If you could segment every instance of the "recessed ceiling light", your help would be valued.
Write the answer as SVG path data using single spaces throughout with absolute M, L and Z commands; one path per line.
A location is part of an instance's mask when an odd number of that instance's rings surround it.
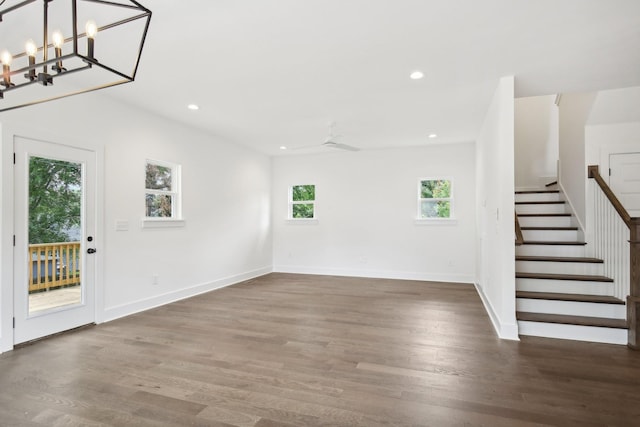
M 190 110 L 194 111 L 199 110 L 199 106 L 196 104 L 190 104 L 186 107 Z
M 285 146 L 280 146 L 280 148 L 279 146 L 280 150 L 285 150 L 288 148 Z
M 410 74 L 410 78 L 414 80 L 418 80 L 423 78 L 424 77 L 424 73 L 421 71 L 418 70 L 414 71 Z
M 433 133 L 431 134 L 430 135 L 429 133 L 428 138 L 432 139 L 437 138 L 437 134 Z

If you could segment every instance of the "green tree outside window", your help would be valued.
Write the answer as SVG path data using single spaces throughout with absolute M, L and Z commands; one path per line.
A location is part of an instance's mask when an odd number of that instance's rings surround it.
M 315 185 L 297 185 L 291 187 L 291 197 L 290 204 L 291 208 L 290 213 L 290 217 L 294 219 L 311 219 L 315 218 Z
M 451 218 L 451 203 L 452 199 L 451 184 L 451 180 L 439 179 L 431 180 L 420 180 L 420 218 L 426 219 L 431 218 Z
M 82 164 L 39 157 L 30 157 L 29 162 L 29 243 L 33 244 L 78 241 L 80 234 L 81 218 L 82 182 Z
M 174 199 L 175 195 L 174 182 L 174 171 L 173 167 L 161 165 L 149 161 L 146 163 L 145 180 L 145 186 L 146 190 L 145 199 L 146 208 L 145 212 L 145 216 L 151 218 L 172 218 L 174 215 Z

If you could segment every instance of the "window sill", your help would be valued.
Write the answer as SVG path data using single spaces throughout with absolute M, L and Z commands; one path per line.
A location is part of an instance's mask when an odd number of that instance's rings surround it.
M 186 221 L 182 219 L 168 219 L 164 218 L 160 219 L 152 218 L 143 218 L 141 222 L 143 229 L 171 228 L 180 228 L 186 226 Z
M 286 224 L 295 225 L 315 225 L 319 224 L 318 219 L 286 219 L 285 222 Z
M 425 219 L 421 218 L 419 219 L 415 219 L 414 222 L 415 225 L 421 225 L 419 226 L 426 225 L 457 225 L 458 221 L 454 218 L 433 218 Z

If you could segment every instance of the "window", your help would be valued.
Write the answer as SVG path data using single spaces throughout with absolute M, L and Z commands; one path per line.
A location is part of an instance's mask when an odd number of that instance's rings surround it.
M 290 186 L 289 197 L 289 219 L 315 219 L 315 185 L 296 185 L 291 187 Z
M 147 160 L 146 164 L 145 187 L 145 217 L 148 219 L 181 219 L 180 198 L 180 184 L 179 179 L 180 169 L 178 165 L 152 160 Z
M 452 181 L 449 179 L 421 179 L 419 182 L 418 219 L 442 219 L 453 218 L 453 202 Z

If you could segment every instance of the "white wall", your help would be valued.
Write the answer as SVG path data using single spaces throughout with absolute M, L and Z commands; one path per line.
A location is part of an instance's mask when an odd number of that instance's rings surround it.
M 598 92 L 585 129 L 585 170 L 588 165 L 598 165 L 602 176 L 608 183 L 609 155 L 616 153 L 627 153 L 640 152 L 640 87 L 627 88 Z M 591 242 L 593 238 L 592 233 L 592 226 L 591 193 L 587 190 L 586 199 L 587 242 Z M 592 245 L 587 245 L 587 251 L 593 250 Z
M 501 338 L 518 340 L 518 334 L 515 312 L 515 257 L 514 232 L 514 77 L 504 77 L 500 81 L 484 121 L 476 146 L 476 182 L 477 214 L 476 264 L 478 268 L 476 276 L 477 287 L 496 330 Z
M 557 180 L 557 164 L 559 156 L 559 135 L 558 108 L 554 103 L 556 95 L 520 98 L 515 100 L 515 185 L 517 189 L 541 189 L 545 184 Z
M 17 130 L 28 138 L 31 129 L 39 135 L 44 134 L 53 142 L 89 146 L 87 139 L 104 146 L 104 241 L 96 243 L 104 264 L 104 279 L 98 305 L 98 320 L 109 320 L 271 271 L 272 245 L 270 222 L 271 161 L 268 157 L 237 145 L 226 143 L 199 131 L 112 101 L 98 92 L 2 114 L 2 200 L 1 257 L 0 320 L 1 324 L 0 351 L 11 348 L 12 334 L 9 324 L 12 316 L 11 287 L 11 246 L 6 245 L 12 233 L 11 154 L 11 135 Z M 141 229 L 140 221 L 144 213 L 144 165 L 147 158 L 179 163 L 182 167 L 183 211 L 187 226 L 173 229 Z M 114 231 L 117 220 L 129 221 L 129 231 Z M 159 285 L 152 285 L 152 275 L 159 275 Z
M 640 152 L 640 121 L 635 122 L 595 125 L 586 126 L 585 131 L 586 155 L 585 170 L 588 165 L 598 165 L 600 168 L 600 173 L 603 177 L 608 182 L 609 155 L 617 153 L 629 153 Z
M 317 155 L 281 157 L 273 159 L 273 188 L 274 271 L 461 282 L 472 283 L 474 275 L 475 198 L 474 173 L 474 143 L 463 143 L 450 145 L 433 145 L 417 148 L 351 152 L 331 152 Z M 415 221 L 417 214 L 418 178 L 447 176 L 453 180 L 456 222 L 451 224 L 416 225 Z M 318 223 L 304 224 L 287 222 L 288 187 L 300 184 L 316 184 Z
M 563 94 L 560 106 L 560 164 L 559 183 L 575 214 L 581 228 L 585 231 L 588 242 L 590 237 L 589 222 L 589 204 L 587 188 L 587 164 L 597 164 L 601 166 L 601 172 L 608 169 L 608 154 L 615 152 L 624 152 L 637 146 L 637 123 L 640 123 L 640 86 L 588 93 Z
M 636 122 L 640 121 L 640 86 L 602 91 L 598 92 L 589 116 L 587 124 L 591 126 L 596 125 L 626 123 Z
M 597 93 L 577 93 L 575 94 L 563 94 L 559 108 L 560 140 L 559 148 L 560 155 L 559 178 L 558 182 L 575 215 L 581 229 L 585 230 L 586 219 L 585 208 L 585 199 L 587 172 L 585 164 L 585 127 Z

